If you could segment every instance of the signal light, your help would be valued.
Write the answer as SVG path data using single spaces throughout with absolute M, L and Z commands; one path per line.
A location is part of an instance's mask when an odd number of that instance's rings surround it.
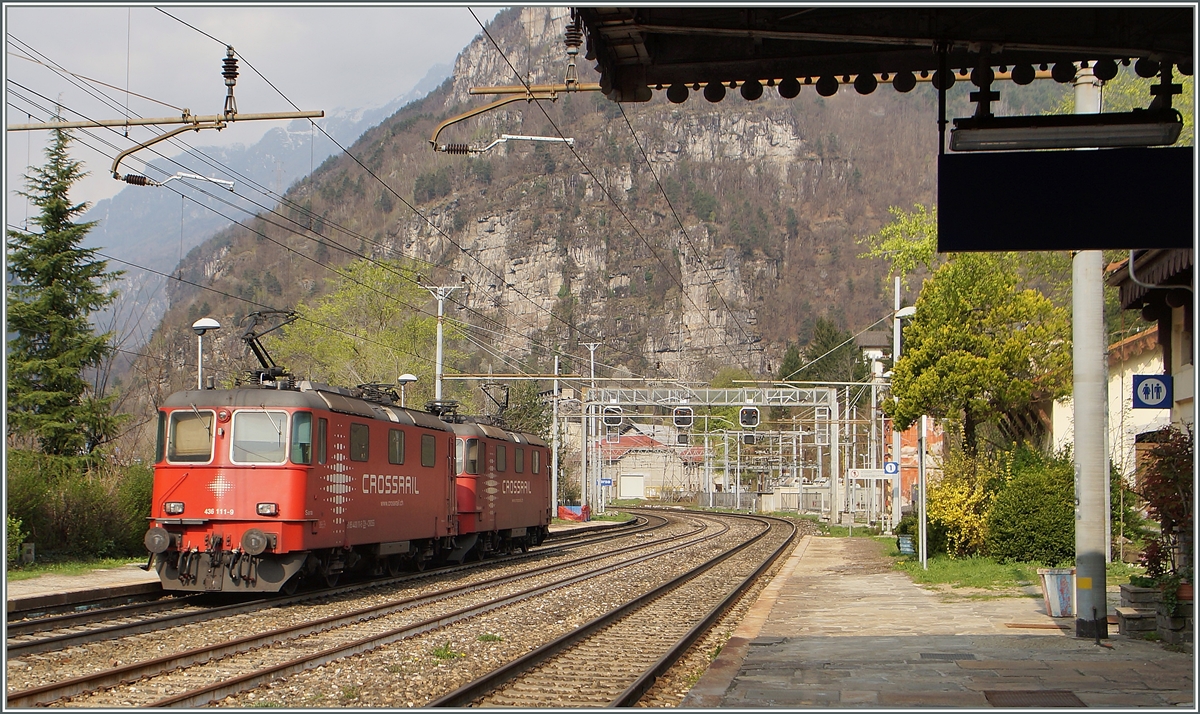
M 680 428 L 687 428 L 693 425 L 693 408 L 684 406 L 686 407 L 675 407 L 673 411 L 673 422 L 675 427 Z
M 181 515 L 184 511 L 184 502 L 164 502 L 164 512 L 169 515 Z
M 760 422 L 760 415 L 758 407 L 749 406 L 740 408 L 739 415 L 739 423 L 744 428 L 756 428 Z
M 603 425 L 610 427 L 618 427 L 622 424 L 623 418 L 623 413 L 621 407 L 617 406 L 605 406 L 603 416 Z
M 256 510 L 257 514 L 261 516 L 278 516 L 278 508 L 276 503 L 257 503 Z

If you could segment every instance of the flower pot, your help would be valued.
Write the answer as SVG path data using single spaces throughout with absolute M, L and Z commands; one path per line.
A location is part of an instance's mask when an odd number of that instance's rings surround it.
M 1181 582 L 1178 586 L 1176 593 L 1177 601 L 1193 601 L 1193 583 Z

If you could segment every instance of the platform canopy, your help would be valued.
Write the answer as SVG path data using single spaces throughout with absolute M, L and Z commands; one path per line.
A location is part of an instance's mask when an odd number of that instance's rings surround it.
M 649 101 L 649 86 L 776 79 L 885 73 L 935 71 L 939 65 L 939 48 L 945 47 L 951 69 L 976 68 L 984 52 L 988 65 L 1052 64 L 1106 59 L 1149 59 L 1176 64 L 1184 74 L 1190 74 L 1193 58 L 1193 6 L 1145 6 L 1132 4 L 1126 7 L 1070 5 L 1059 7 L 968 6 L 911 8 L 899 7 L 577 7 L 586 31 L 586 58 L 595 60 L 607 97 L 615 101 Z

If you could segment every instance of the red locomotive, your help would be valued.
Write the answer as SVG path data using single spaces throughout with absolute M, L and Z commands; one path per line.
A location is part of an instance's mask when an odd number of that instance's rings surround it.
M 266 369 L 256 371 L 259 386 L 220 390 L 188 390 L 172 394 L 160 408 L 150 528 L 144 539 L 165 590 L 224 592 L 270 592 L 294 589 L 303 578 L 333 584 L 344 571 L 397 572 L 403 569 L 423 569 L 428 562 L 455 562 L 538 545 L 546 538 L 551 517 L 549 450 L 543 439 L 450 415 L 442 416 L 397 406 L 388 391 L 369 384 L 353 390 L 303 381 L 296 383 L 262 356 L 257 340 L 248 339 Z

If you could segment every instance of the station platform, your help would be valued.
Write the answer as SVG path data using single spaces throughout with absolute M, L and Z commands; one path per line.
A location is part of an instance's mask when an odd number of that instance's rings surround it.
M 997 597 L 989 593 L 935 592 L 915 584 L 882 555 L 878 543 L 868 538 L 807 537 L 800 543 L 681 705 L 686 708 L 825 708 L 862 707 L 901 708 L 935 706 L 958 708 L 1079 706 L 1098 707 L 1195 707 L 1194 656 L 1166 650 L 1161 644 L 1119 636 L 1114 625 L 1102 646 L 1074 636 L 1074 618 L 1049 618 L 1041 596 Z

